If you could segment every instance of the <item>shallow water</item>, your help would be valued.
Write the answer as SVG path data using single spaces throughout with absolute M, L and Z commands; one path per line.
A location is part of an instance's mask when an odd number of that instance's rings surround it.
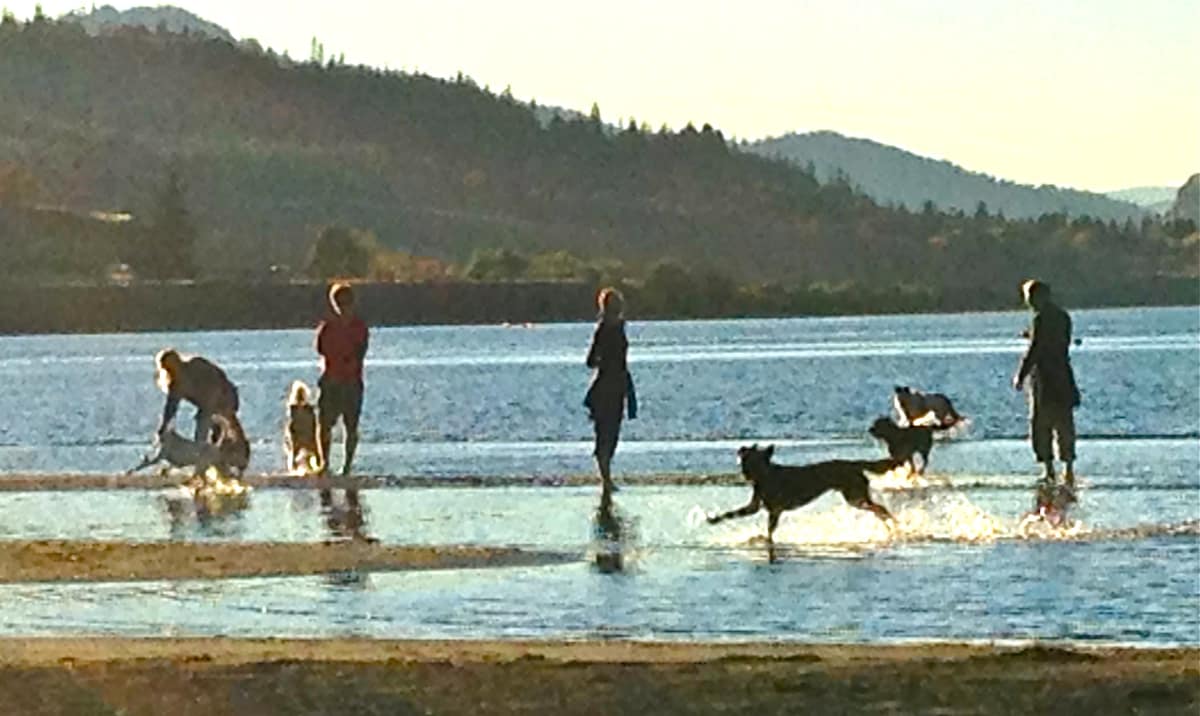
M 869 641 L 907 639 L 1043 638 L 1200 644 L 1200 312 L 1192 308 L 1074 312 L 1081 344 L 1073 355 L 1085 401 L 1079 411 L 1081 495 L 1073 529 L 1022 536 L 1017 523 L 1031 504 L 1032 458 L 1025 438 L 1025 399 L 1009 388 L 1027 315 L 1013 314 L 631 324 L 631 354 L 643 415 L 626 425 L 617 472 L 662 477 L 618 492 L 624 573 L 606 574 L 592 566 L 594 489 L 551 486 L 364 490 L 365 533 L 391 543 L 522 545 L 578 553 L 579 563 L 557 567 L 196 582 L 0 585 L 7 612 L 0 631 L 25 634 L 73 633 L 430 636 L 633 636 Z M 384 329 L 373 334 L 360 465 L 363 473 L 394 475 L 531 477 L 589 472 L 589 426 L 579 403 L 588 377 L 580 362 L 591 327 L 579 324 L 510 329 L 494 327 Z M 256 441 L 253 471 L 278 471 L 283 394 L 292 379 L 315 377 L 308 332 L 277 332 L 0 338 L 0 412 L 22 418 L 0 422 L 0 472 L 117 472 L 135 463 L 162 403 L 152 383 L 151 354 L 164 344 L 202 352 L 226 366 L 241 388 L 246 427 Z M 915 486 L 901 479 L 874 480 L 877 495 L 899 518 L 896 533 L 830 495 L 783 518 L 773 565 L 759 542 L 766 516 L 709 527 L 702 514 L 743 504 L 746 487 L 673 485 L 670 475 L 733 474 L 735 447 L 753 440 L 776 443 L 780 462 L 879 456 L 882 449 L 865 436 L 866 425 L 889 408 L 891 387 L 899 383 L 946 392 L 972 421 L 967 430 L 935 445 L 929 477 Z M 201 522 L 185 511 L 172 517 L 158 491 L 0 493 L 0 539 L 42 538 L 318 541 L 347 535 L 345 510 L 328 513 L 311 491 L 261 489 L 243 512 Z
M 889 412 L 892 386 L 909 385 L 946 393 L 972 422 L 964 440 L 1023 440 L 1026 433 L 1026 400 L 1008 386 L 1024 343 L 1018 336 L 1029 320 L 1025 313 L 969 315 L 630 323 L 631 364 L 638 386 L 641 417 L 624 425 L 620 469 L 627 472 L 683 472 L 732 470 L 731 447 L 751 439 L 796 441 L 839 454 L 878 454 L 865 429 L 875 417 Z M 589 375 L 582 363 L 591 328 L 586 323 L 522 327 L 418 327 L 375 330 L 369 355 L 359 471 L 372 474 L 512 475 L 590 472 L 590 426 L 581 403 Z M 165 345 L 206 355 L 224 366 L 241 391 L 243 423 L 255 444 L 252 471 L 282 470 L 280 441 L 285 393 L 293 379 L 316 380 L 311 334 L 300 330 L 215 333 L 0 337 L 0 414 L 21 418 L 0 421 L 0 471 L 116 471 L 133 466 L 148 443 L 163 401 L 153 382 L 152 354 Z M 1080 435 L 1095 438 L 1200 438 L 1200 310 L 1178 309 L 1075 311 L 1076 333 L 1084 342 L 1072 352 L 1084 400 L 1076 416 Z M 1013 449 L 1014 462 L 1030 463 L 1029 453 Z M 182 408 L 180 426 L 189 427 L 190 411 Z
M 1016 525 L 1029 497 L 1019 490 L 996 489 L 882 492 L 878 497 L 897 514 L 900 528 L 891 535 L 875 518 L 828 497 L 785 517 L 777 535 L 781 550 L 773 564 L 755 538 L 764 531 L 764 516 L 709 527 L 695 513 L 741 504 L 748 492 L 738 487 L 630 487 L 617 496 L 624 527 L 624 573 L 606 575 L 588 561 L 594 491 L 586 488 L 474 488 L 365 491 L 361 497 L 367 516 L 365 532 L 386 542 L 519 544 L 574 551 L 581 560 L 564 566 L 427 573 L 341 574 L 324 577 L 100 584 L 1 585 L 7 633 L 42 634 L 78 633 L 280 635 L 404 637 L 611 637 L 866 641 L 912 639 L 1057 638 L 1100 642 L 1198 643 L 1197 570 L 1200 548 L 1193 493 L 1128 499 L 1129 491 L 1086 490 L 1077 517 L 1081 524 L 1065 534 L 1020 537 Z M 138 515 L 113 531 L 142 538 L 319 540 L 333 536 L 312 492 L 266 490 L 255 493 L 251 509 L 208 526 L 186 525 L 176 533 L 148 493 L 130 492 L 111 497 L 124 513 Z M 26 498 L 66 498 L 59 508 L 82 514 L 118 508 L 89 493 L 40 494 Z M 18 532 L 32 537 L 52 530 L 28 522 Z M 65 532 L 86 536 L 94 525 L 77 522 Z M 1142 515 L 1181 526 L 1173 530 L 1143 522 Z

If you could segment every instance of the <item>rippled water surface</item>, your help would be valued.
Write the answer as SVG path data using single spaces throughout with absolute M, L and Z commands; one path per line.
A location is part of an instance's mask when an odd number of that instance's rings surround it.
M 1183 308 L 1073 312 L 1079 345 L 1072 355 L 1085 401 L 1077 413 L 1082 491 L 1072 531 L 1022 535 L 1017 523 L 1030 505 L 1033 462 L 1025 437 L 1026 403 L 1008 384 L 1022 348 L 1026 314 L 630 323 L 631 355 L 642 415 L 626 425 L 616 470 L 650 477 L 618 492 L 624 573 L 604 574 L 592 564 L 594 489 L 546 486 L 545 477 L 589 472 L 590 428 L 580 403 L 588 376 L 582 362 L 590 325 L 378 329 L 373 332 L 359 469 L 366 474 L 446 478 L 447 488 L 364 490 L 365 533 L 391 543 L 524 545 L 579 554 L 579 563 L 555 567 L 202 582 L 0 585 L 9 633 L 362 634 L 376 636 L 635 636 L 869 641 L 914 638 L 1068 638 L 1081 640 L 1200 643 L 1200 311 Z M 284 392 L 293 378 L 316 379 L 309 332 L 283 331 L 0 338 L 0 472 L 113 472 L 136 463 L 162 405 L 152 380 L 152 354 L 164 344 L 204 354 L 224 366 L 242 391 L 244 422 L 255 443 L 252 471 L 278 471 Z M 671 475 L 733 474 L 735 447 L 753 440 L 776 443 L 780 462 L 877 457 L 883 450 L 866 436 L 865 426 L 888 409 L 892 386 L 905 384 L 947 393 L 970 422 L 968 429 L 936 445 L 928 478 L 916 484 L 892 477 L 874 482 L 878 498 L 899 517 L 894 533 L 831 495 L 782 519 L 779 561 L 770 564 L 760 543 L 765 515 L 709 528 L 699 516 L 743 503 L 747 487 L 673 485 Z M 206 522 L 164 510 L 164 494 L 146 491 L 0 493 L 0 538 L 320 541 L 347 532 L 310 491 L 261 489 L 244 511 Z M 539 477 L 527 487 L 459 487 L 462 476 Z

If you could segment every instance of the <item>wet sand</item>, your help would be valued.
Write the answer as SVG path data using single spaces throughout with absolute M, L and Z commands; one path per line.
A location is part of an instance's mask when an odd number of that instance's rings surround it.
M 563 563 L 580 559 L 578 554 L 533 551 L 511 548 L 467 546 L 402 546 L 353 541 L 325 543 L 205 543 L 160 542 L 148 543 L 43 540 L 0 542 L 0 582 L 81 581 L 120 581 L 312 575 L 349 571 L 385 571 L 530 566 Z
M 365 475 L 348 478 L 334 477 L 324 479 L 278 474 L 245 475 L 240 481 L 251 488 L 296 489 L 338 489 L 515 487 L 598 487 L 598 478 L 591 474 L 528 477 L 456 475 L 437 476 Z M 36 473 L 21 474 L 15 473 L 0 476 L 0 492 L 57 491 L 108 489 L 152 490 L 178 487 L 188 480 L 187 473 L 177 472 L 167 476 L 150 473 L 129 475 L 119 474 L 65 473 L 44 474 Z M 721 485 L 742 484 L 745 480 L 737 473 L 701 475 L 673 474 L 638 475 L 623 476 L 617 481 L 621 485 Z
M 1005 647 L 946 644 L 887 646 L 688 644 L 653 644 L 605 641 L 563 642 L 169 639 L 0 639 L 0 701 L 6 712 L 38 714 L 76 713 L 181 714 L 306 714 L 551 713 L 558 714 L 795 713 L 1084 714 L 1117 713 L 1163 714 L 1194 713 L 1200 706 L 1200 650 L 1071 649 L 1046 645 Z

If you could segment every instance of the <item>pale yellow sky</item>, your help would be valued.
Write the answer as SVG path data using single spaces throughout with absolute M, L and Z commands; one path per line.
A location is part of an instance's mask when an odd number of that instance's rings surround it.
M 177 4 L 244 37 L 304 59 L 315 34 L 330 53 L 344 52 L 348 61 L 451 77 L 460 70 L 498 91 L 510 84 L 516 97 L 587 111 L 597 101 L 606 119 L 635 117 L 654 126 L 710 122 L 730 136 L 749 138 L 820 129 L 869 138 L 1021 183 L 1047 183 L 1101 191 L 1143 185 L 1181 185 L 1200 165 L 1200 0 L 769 0 L 737 2 L 514 0 L 460 0 L 371 2 L 367 0 L 181 0 Z M 50 16 L 80 7 L 81 2 L 42 2 Z M 22 17 L 32 14 L 34 2 L 0 0 Z M 118 9 L 146 3 L 112 2 Z

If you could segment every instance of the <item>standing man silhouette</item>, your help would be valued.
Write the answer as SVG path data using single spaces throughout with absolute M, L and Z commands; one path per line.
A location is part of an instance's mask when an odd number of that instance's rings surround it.
M 1021 391 L 1028 379 L 1031 411 L 1030 424 L 1032 446 L 1037 459 L 1043 466 L 1042 479 L 1052 485 L 1055 481 L 1054 453 L 1052 449 L 1052 436 L 1057 444 L 1058 458 L 1065 463 L 1064 482 L 1069 490 L 1074 491 L 1075 429 L 1073 411 L 1081 402 L 1069 357 L 1072 323 L 1069 314 L 1053 302 L 1049 285 L 1036 280 L 1028 280 L 1021 286 L 1025 302 L 1035 313 L 1028 333 L 1029 343 L 1013 381 L 1015 390 Z

